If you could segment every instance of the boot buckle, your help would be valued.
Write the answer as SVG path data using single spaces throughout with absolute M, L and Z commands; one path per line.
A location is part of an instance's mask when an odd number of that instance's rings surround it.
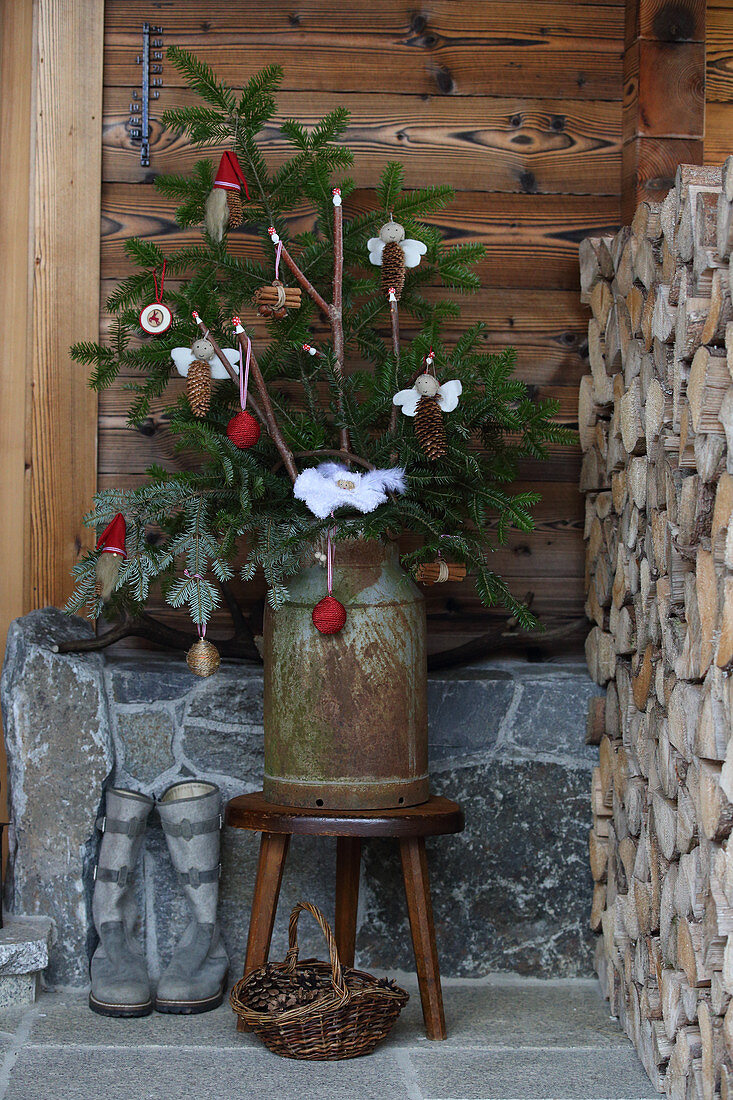
M 180 822 L 177 831 L 177 835 L 185 840 L 189 841 L 194 837 L 194 832 L 191 821 L 187 818 L 183 818 Z
M 201 884 L 201 876 L 198 868 L 191 868 L 188 873 L 188 882 L 191 887 L 195 889 L 199 888 Z
M 123 865 L 118 869 L 117 876 L 117 885 L 124 888 L 127 884 L 129 874 L 127 865 Z

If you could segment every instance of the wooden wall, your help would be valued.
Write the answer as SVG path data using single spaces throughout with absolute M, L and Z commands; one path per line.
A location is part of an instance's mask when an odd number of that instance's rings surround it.
M 706 113 L 704 146 L 706 164 L 721 165 L 733 151 L 733 0 L 711 0 L 707 5 L 706 57 Z
M 504 0 L 500 3 L 440 0 L 420 8 L 403 0 L 337 2 L 333 0 L 256 4 L 233 0 L 145 3 L 135 0 L 107 0 L 104 75 L 102 298 L 129 269 L 121 248 L 129 234 L 148 236 L 170 248 L 195 235 L 176 229 L 171 207 L 154 192 L 151 179 L 158 173 L 189 168 L 197 156 L 177 135 L 163 132 L 156 118 L 164 106 L 188 100 L 180 79 L 165 63 L 160 98 L 154 107 L 150 168 L 142 168 L 126 129 L 130 94 L 140 76 L 135 62 L 143 19 L 155 19 L 163 26 L 165 46 L 175 43 L 194 50 L 235 85 L 264 63 L 278 61 L 286 71 L 279 114 L 310 121 L 339 103 L 349 108 L 354 120 L 347 139 L 355 152 L 356 204 L 371 205 L 374 179 L 387 158 L 403 160 L 408 185 L 449 182 L 457 191 L 453 205 L 435 218 L 448 240 L 481 240 L 489 250 L 480 271 L 484 291 L 466 302 L 453 334 L 480 317 L 490 324 L 489 347 L 517 346 L 520 374 L 540 395 L 559 398 L 563 422 L 576 422 L 577 384 L 585 369 L 587 314 L 578 297 L 577 245 L 585 235 L 612 232 L 620 223 L 622 62 L 624 43 L 624 3 L 613 0 Z M 538 485 L 543 493 L 536 533 L 514 536 L 493 560 L 518 595 L 534 592 L 534 607 L 551 626 L 583 621 L 582 511 L 578 490 L 579 450 L 556 448 L 549 463 L 524 467 L 521 486 Z M 174 463 L 164 421 L 155 415 L 139 434 L 124 427 L 123 380 L 99 400 L 99 486 L 138 485 L 149 462 Z M 433 630 L 463 636 L 485 628 L 490 614 L 482 611 L 469 583 L 428 597 Z M 276 127 L 264 134 L 265 152 L 274 165 L 284 156 Z M 247 253 L 249 238 L 232 234 L 231 249 Z

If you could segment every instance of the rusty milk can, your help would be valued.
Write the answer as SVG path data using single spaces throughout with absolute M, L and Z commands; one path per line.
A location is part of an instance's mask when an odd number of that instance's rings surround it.
M 352 540 L 336 544 L 333 595 L 347 607 L 347 623 L 338 635 L 321 635 L 313 625 L 311 613 L 326 592 L 325 570 L 317 563 L 303 570 L 289 585 L 289 600 L 276 612 L 267 607 L 264 628 L 264 659 L 265 797 L 273 802 L 302 807 L 370 809 L 415 805 L 428 798 L 426 617 L 423 596 L 399 564 L 397 544 Z

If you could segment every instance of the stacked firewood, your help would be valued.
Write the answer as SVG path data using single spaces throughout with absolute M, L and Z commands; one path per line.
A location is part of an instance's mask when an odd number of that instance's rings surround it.
M 722 168 L 681 165 L 673 188 L 662 203 L 641 203 L 631 224 L 613 236 L 585 240 L 580 249 L 582 295 L 593 313 L 589 325 L 590 374 L 581 380 L 578 423 L 583 451 L 582 488 L 586 494 L 587 614 L 593 623 L 585 653 L 593 679 L 608 688 L 605 697 L 593 700 L 588 719 L 588 741 L 599 744 L 600 762 L 593 775 L 590 861 L 594 884 L 591 925 L 598 934 L 596 966 L 612 1009 L 635 1044 L 654 1085 L 676 1100 L 733 1096 L 733 522 L 733 156 Z

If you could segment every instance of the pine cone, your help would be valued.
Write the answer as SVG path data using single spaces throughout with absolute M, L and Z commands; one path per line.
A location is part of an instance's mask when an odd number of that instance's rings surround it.
M 236 229 L 240 227 L 242 223 L 243 213 L 243 205 L 241 199 L 240 194 L 227 188 L 226 193 L 226 198 L 229 211 L 229 229 Z
M 442 411 L 436 397 L 429 397 L 423 396 L 419 400 L 415 417 L 415 432 L 421 446 L 429 459 L 434 460 L 445 457 L 447 450 L 446 437 Z
M 397 300 L 400 300 L 404 286 L 405 278 L 405 257 L 404 252 L 400 244 L 392 242 L 385 245 L 382 257 L 382 280 L 381 284 L 383 293 L 387 295 L 390 288 L 394 288 Z
M 209 364 L 204 360 L 196 360 L 191 364 L 187 377 L 187 397 L 193 414 L 197 417 L 205 417 L 209 409 L 211 396 L 211 378 Z

